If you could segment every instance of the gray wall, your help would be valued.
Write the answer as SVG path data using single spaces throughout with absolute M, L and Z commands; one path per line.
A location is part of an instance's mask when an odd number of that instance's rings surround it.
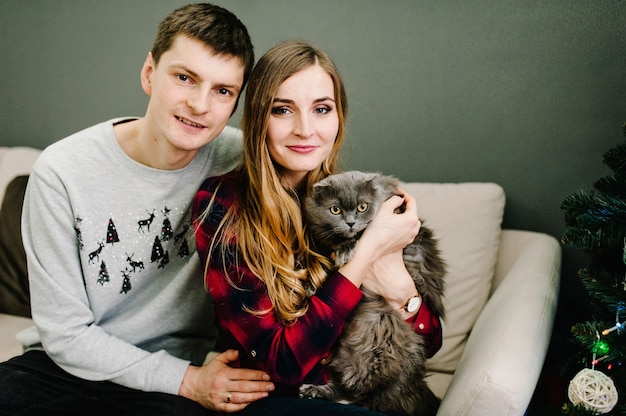
M 589 189 L 595 180 L 610 172 L 601 162 L 602 154 L 621 140 L 621 125 L 626 119 L 626 2 L 612 0 L 509 1 L 273 0 L 216 1 L 235 12 L 249 28 L 258 56 L 282 39 L 297 38 L 312 41 L 333 55 L 345 78 L 350 100 L 349 139 L 343 154 L 343 167 L 383 171 L 407 181 L 492 181 L 501 184 L 508 194 L 504 226 L 545 232 L 560 237 L 565 227 L 560 205 L 566 196 L 579 189 Z M 184 1 L 0 0 L 0 89 L 3 98 L 0 145 L 28 145 L 41 148 L 77 130 L 102 120 L 122 115 L 143 115 L 147 100 L 140 88 L 138 71 L 151 45 L 158 21 Z M 587 261 L 579 250 L 564 248 L 564 257 L 562 306 L 576 303 L 577 269 Z M 230 124 L 238 125 L 238 114 Z

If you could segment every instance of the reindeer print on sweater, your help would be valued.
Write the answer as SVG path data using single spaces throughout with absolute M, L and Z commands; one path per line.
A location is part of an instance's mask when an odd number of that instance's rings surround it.
M 75 229 L 78 246 L 89 265 L 93 266 L 93 277 L 95 282 L 102 286 L 117 282 L 120 286 L 120 294 L 127 294 L 133 287 L 132 278 L 148 268 L 164 269 L 170 263 L 172 254 L 182 262 L 189 256 L 195 244 L 188 212 L 182 213 L 164 206 L 160 211 L 155 208 L 117 218 L 110 217 L 106 224 L 89 224 L 91 234 L 100 238 L 92 239 L 92 244 L 85 240 L 85 228 L 89 221 L 89 215 L 75 216 Z M 122 226 L 119 230 L 117 223 Z

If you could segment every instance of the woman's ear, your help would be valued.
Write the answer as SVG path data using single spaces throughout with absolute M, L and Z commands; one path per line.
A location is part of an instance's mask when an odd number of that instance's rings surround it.
M 142 68 L 140 77 L 141 79 L 141 84 L 144 91 L 148 96 L 151 96 L 152 90 L 152 75 L 155 70 L 155 63 L 153 58 L 151 52 L 149 52 L 145 60 Z

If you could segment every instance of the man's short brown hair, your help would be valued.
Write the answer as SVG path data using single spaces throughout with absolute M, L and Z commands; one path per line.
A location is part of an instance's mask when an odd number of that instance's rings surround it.
M 190 38 L 200 40 L 213 50 L 214 54 L 238 57 L 244 66 L 244 79 L 242 87 L 246 84 L 254 63 L 254 57 L 253 46 L 246 28 L 242 22 L 231 12 L 221 7 L 206 3 L 186 5 L 170 13 L 160 24 L 151 52 L 155 65 L 157 65 L 162 54 L 171 48 L 176 35 L 184 35 Z

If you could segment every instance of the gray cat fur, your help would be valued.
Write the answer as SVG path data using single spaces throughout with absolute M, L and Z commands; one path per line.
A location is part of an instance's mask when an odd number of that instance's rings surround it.
M 373 410 L 405 415 L 435 415 L 440 403 L 425 383 L 426 363 L 423 340 L 382 297 L 363 289 L 364 297 L 350 317 L 336 346 L 328 366 L 329 382 L 325 385 L 305 385 L 300 390 L 300 396 L 310 398 L 319 398 L 364 406 Z M 320 251 L 328 255 L 335 251 L 335 264 L 338 268 L 350 259 L 357 241 L 384 201 L 397 193 L 399 181 L 393 177 L 375 173 L 351 171 L 329 176 L 315 185 L 303 204 L 306 223 Z M 405 264 L 425 302 L 435 314 L 443 318 L 444 310 L 442 301 L 446 266 L 440 255 L 432 230 L 422 225 L 414 242 L 405 248 L 403 257 Z M 366 200 L 370 207 L 363 213 L 356 213 L 356 206 Z M 343 215 L 332 215 L 329 210 L 331 206 L 341 206 Z

